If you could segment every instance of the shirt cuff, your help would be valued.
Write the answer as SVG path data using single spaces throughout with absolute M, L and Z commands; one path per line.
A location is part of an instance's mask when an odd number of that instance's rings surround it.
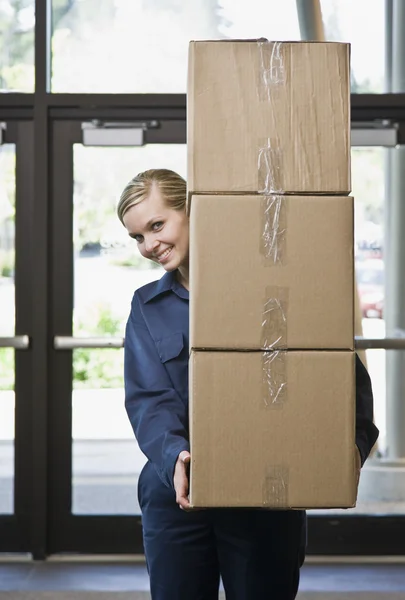
M 179 454 L 183 451 L 190 452 L 190 445 L 185 439 L 182 443 L 170 450 L 167 454 L 161 477 L 167 486 L 174 490 L 174 473 L 175 467 Z

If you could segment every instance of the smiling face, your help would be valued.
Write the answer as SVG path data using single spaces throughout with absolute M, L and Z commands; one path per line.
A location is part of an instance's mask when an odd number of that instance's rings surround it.
M 128 209 L 123 216 L 123 222 L 130 236 L 137 241 L 140 253 L 145 257 L 163 266 L 166 271 L 172 271 L 180 268 L 188 269 L 189 246 L 189 223 L 185 210 L 175 210 L 167 206 L 158 187 L 154 184 L 148 197 Z

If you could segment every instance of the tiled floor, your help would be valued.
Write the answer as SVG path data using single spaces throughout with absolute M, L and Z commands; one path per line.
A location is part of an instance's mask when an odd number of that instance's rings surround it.
M 97 591 L 99 597 L 120 598 L 148 598 L 148 577 L 144 563 L 128 562 L 99 562 L 95 563 L 50 561 L 46 562 L 2 562 L 0 557 L 0 598 L 11 600 L 34 598 L 48 598 L 48 593 L 53 592 L 54 599 L 81 598 L 90 600 Z M 309 563 L 303 566 L 299 597 L 303 599 L 318 598 L 318 599 L 347 598 L 405 599 L 405 564 L 313 564 Z

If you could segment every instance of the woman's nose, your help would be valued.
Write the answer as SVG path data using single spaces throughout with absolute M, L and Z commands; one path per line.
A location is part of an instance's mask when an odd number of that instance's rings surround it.
M 145 248 L 147 251 L 147 252 L 151 253 L 158 247 L 159 243 L 159 241 L 152 237 L 150 237 L 145 239 Z

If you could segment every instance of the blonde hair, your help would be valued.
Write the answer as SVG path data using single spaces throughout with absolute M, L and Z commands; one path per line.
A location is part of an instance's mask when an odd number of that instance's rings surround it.
M 148 197 L 154 185 L 158 187 L 168 207 L 180 211 L 186 209 L 186 181 L 179 175 L 173 171 L 166 169 L 151 169 L 140 173 L 133 178 L 125 187 L 120 197 L 117 207 L 117 211 L 118 217 L 122 224 L 124 215 L 131 207 L 136 205 Z

